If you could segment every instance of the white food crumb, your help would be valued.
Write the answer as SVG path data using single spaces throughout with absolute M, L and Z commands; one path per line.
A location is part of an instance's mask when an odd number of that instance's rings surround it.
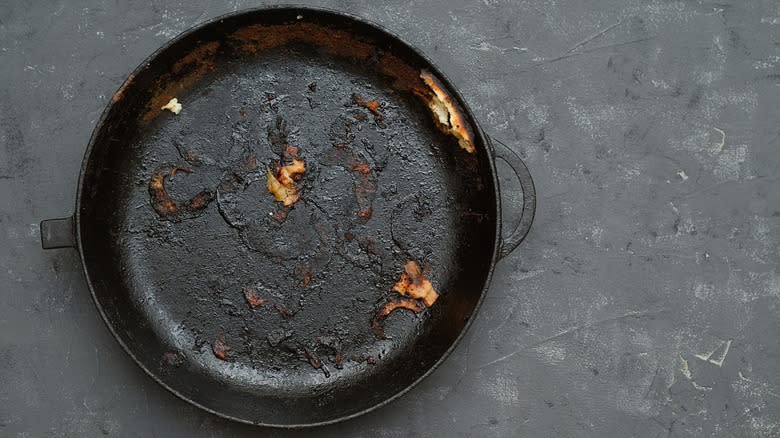
M 179 114 L 182 109 L 182 105 L 178 102 L 177 98 L 172 98 L 167 104 L 161 107 L 162 111 L 166 109 L 174 113 L 175 114 Z

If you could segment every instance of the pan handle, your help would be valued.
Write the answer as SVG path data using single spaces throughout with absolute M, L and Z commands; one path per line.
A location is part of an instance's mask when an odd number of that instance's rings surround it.
M 48 249 L 75 247 L 76 245 L 74 222 L 74 217 L 69 217 L 44 220 L 40 222 L 40 230 L 42 249 Z
M 499 258 L 504 258 L 508 255 L 524 240 L 530 229 L 534 219 L 536 208 L 536 193 L 534 183 L 530 173 L 527 167 L 520 157 L 512 150 L 500 141 L 494 140 L 488 136 L 494 151 L 495 157 L 504 161 L 512 168 L 519 181 L 523 195 L 523 206 L 520 219 L 512 232 L 506 237 L 502 237 L 499 252 Z

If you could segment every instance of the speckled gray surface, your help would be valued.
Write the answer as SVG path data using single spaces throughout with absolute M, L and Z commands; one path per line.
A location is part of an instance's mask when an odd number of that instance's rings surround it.
M 159 388 L 130 362 L 103 326 L 89 298 L 75 250 L 40 251 L 37 221 L 71 213 L 82 153 L 101 110 L 126 75 L 160 44 L 188 27 L 225 12 L 258 4 L 245 1 L 86 1 L 13 1 L 0 3 L 0 423 L 0 436 L 240 437 L 245 436 L 395 437 L 418 436 L 780 436 L 780 45 L 780 3 L 773 1 L 674 2 L 654 0 L 415 2 L 393 0 L 370 5 L 352 1 L 326 2 L 330 6 L 381 23 L 427 53 L 458 85 L 488 133 L 520 151 L 536 179 L 540 202 L 536 224 L 520 251 L 500 263 L 490 293 L 472 329 L 447 363 L 416 389 L 388 407 L 347 423 L 306 431 L 259 430 L 206 415 Z M 517 190 L 508 175 L 505 182 L 508 221 Z

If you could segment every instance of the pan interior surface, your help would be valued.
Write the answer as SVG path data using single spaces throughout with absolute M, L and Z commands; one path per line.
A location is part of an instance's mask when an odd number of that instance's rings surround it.
M 306 13 L 302 24 L 294 9 L 248 14 L 208 24 L 165 49 L 122 88 L 94 139 L 89 163 L 83 176 L 79 225 L 84 259 L 99 308 L 121 343 L 141 366 L 176 394 L 221 415 L 257 424 L 290 425 L 315 424 L 353 415 L 393 397 L 429 371 L 455 342 L 477 305 L 490 271 L 495 243 L 496 199 L 485 147 L 470 155 L 436 128 L 426 105 L 378 65 L 384 53 L 395 53 L 408 70 L 420 69 L 426 63 L 374 28 L 335 14 Z M 391 290 L 409 260 L 417 262 L 442 296 L 419 315 L 402 309 L 391 313 L 383 322 L 383 338 L 371 324 L 380 307 L 398 295 Z M 275 45 L 252 41 L 259 49 L 248 50 L 241 30 L 258 23 L 273 26 L 307 26 L 343 40 L 343 29 L 362 37 L 357 52 L 346 55 L 314 38 L 279 38 Z M 301 199 L 287 209 L 268 192 L 266 176 L 292 155 L 306 164 L 297 186 Z M 174 214 L 161 214 L 149 184 L 154 175 L 162 175 L 166 194 L 178 207 Z M 158 109 L 174 96 L 184 106 L 179 114 Z

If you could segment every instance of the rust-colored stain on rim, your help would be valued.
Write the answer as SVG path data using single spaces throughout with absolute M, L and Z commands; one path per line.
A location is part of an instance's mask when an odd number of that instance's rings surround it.
M 416 69 L 393 54 L 378 49 L 376 45 L 365 41 L 351 32 L 308 22 L 271 25 L 259 24 L 250 25 L 236 31 L 227 38 L 234 44 L 233 49 L 247 55 L 254 55 L 295 43 L 304 43 L 318 48 L 329 55 L 363 61 L 375 65 L 379 72 L 394 79 L 394 87 L 400 91 L 410 91 L 422 99 L 431 110 L 436 125 L 443 133 L 455 136 L 467 152 L 474 153 L 474 134 L 457 102 L 448 95 L 442 82 L 428 71 Z M 146 123 L 160 114 L 162 106 L 180 92 L 191 88 L 199 79 L 216 69 L 216 59 L 220 46 L 219 42 L 213 41 L 202 44 L 174 64 L 170 73 L 163 76 L 156 83 L 153 97 L 143 118 Z M 114 101 L 121 99 L 125 86 L 114 95 Z M 437 109 L 447 111 L 446 116 L 437 115 Z

